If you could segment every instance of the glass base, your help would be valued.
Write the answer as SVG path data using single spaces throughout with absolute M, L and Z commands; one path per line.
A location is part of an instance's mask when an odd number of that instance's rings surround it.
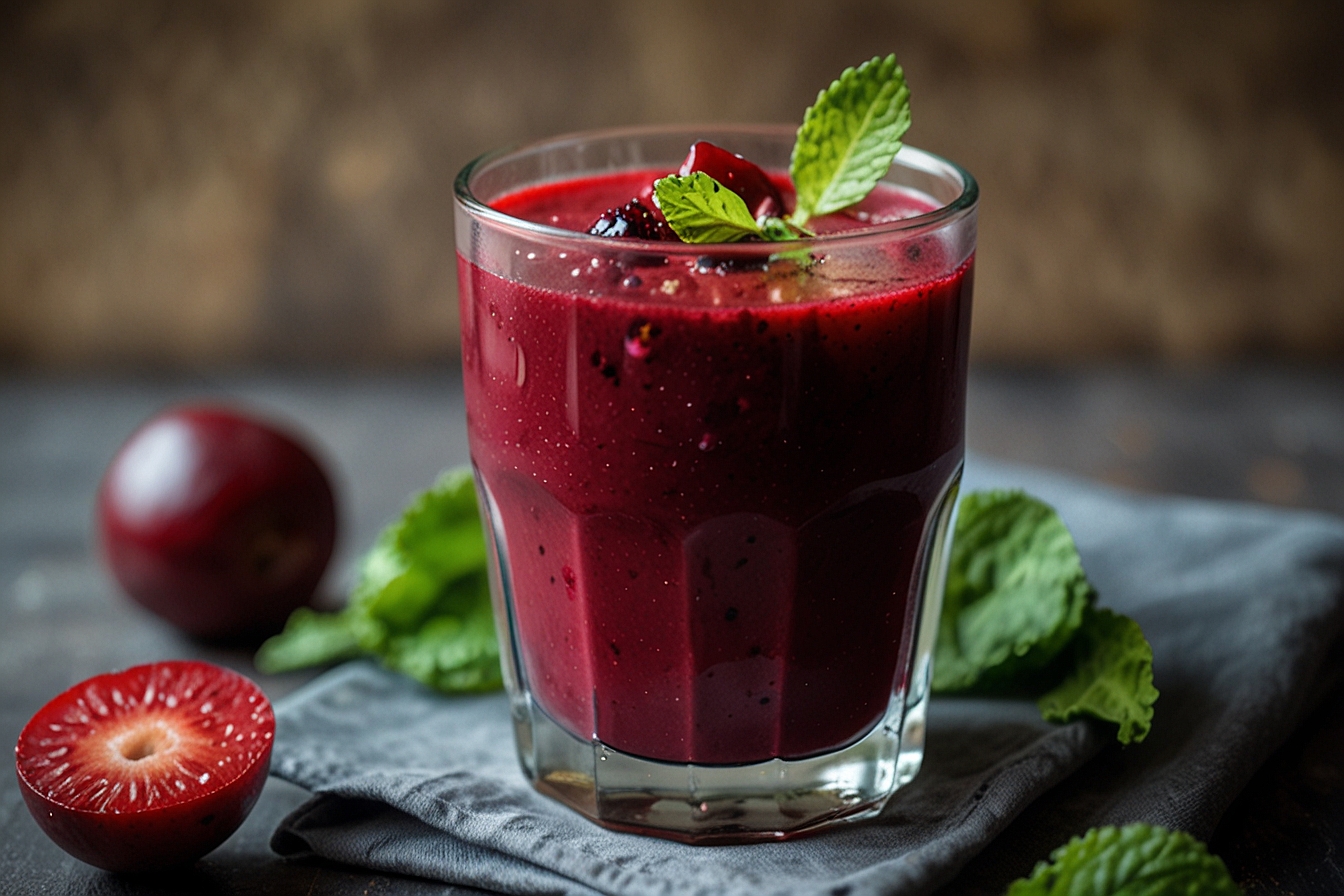
M 606 827 L 693 844 L 719 844 L 787 840 L 835 825 L 877 816 L 897 789 L 910 783 L 922 764 L 934 642 L 948 563 L 946 547 L 961 475 L 960 468 L 945 485 L 927 524 L 918 577 L 923 606 L 917 599 L 908 637 L 913 640 L 909 673 L 895 689 L 881 720 L 857 741 L 835 751 L 802 759 L 773 759 L 751 764 L 695 764 L 643 758 L 609 747 L 594 735 L 586 739 L 563 728 L 535 701 L 519 663 L 507 545 L 493 496 L 477 476 L 492 557 L 491 589 L 501 630 L 500 649 L 520 764 L 535 789 Z
M 489 527 L 486 534 L 494 561 L 490 569 L 496 616 L 501 621 L 503 670 L 510 695 L 515 739 L 523 771 L 536 789 L 605 827 L 697 844 L 779 841 L 808 834 L 836 824 L 876 817 L 893 794 L 916 776 L 923 759 L 932 654 L 945 579 L 947 538 L 960 478 L 959 469 L 946 485 L 927 526 L 919 582 L 924 599 L 906 635 L 913 643 L 900 648 L 913 654 L 904 686 L 897 685 L 881 720 L 855 743 L 829 753 L 793 760 L 777 759 L 741 765 L 701 765 L 649 759 L 614 749 L 595 737 L 578 737 L 557 723 L 534 699 L 520 667 L 506 545 L 493 498 L 477 477 Z
M 521 763 L 534 788 L 609 828 L 700 844 L 776 841 L 804 835 L 836 823 L 862 820 L 877 815 L 894 792 L 913 778 L 922 764 L 927 693 L 926 688 L 907 708 L 894 699 L 884 717 L 866 736 L 849 746 L 828 754 L 797 760 L 776 759 L 749 765 L 716 766 L 670 763 L 638 757 L 613 749 L 597 740 L 582 740 L 562 728 L 523 693 L 513 701 L 512 714 Z M 914 679 L 928 682 L 927 673 Z

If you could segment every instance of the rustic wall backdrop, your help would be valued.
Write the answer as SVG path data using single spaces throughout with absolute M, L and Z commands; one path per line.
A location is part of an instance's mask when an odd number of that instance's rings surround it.
M 0 15 L 0 362 L 10 367 L 204 367 L 264 363 L 381 364 L 449 359 L 457 339 L 450 183 L 461 164 L 486 148 L 575 129 L 650 121 L 796 121 L 817 90 L 846 65 L 894 50 L 905 64 L 913 96 L 910 142 L 959 159 L 981 178 L 983 197 L 974 342 L 980 360 L 1092 359 L 1128 355 L 1200 360 L 1265 355 L 1344 357 L 1344 91 L 1344 5 L 1334 0 L 859 0 L 524 2 L 477 0 L 264 0 L 196 3 L 47 0 L 6 4 Z

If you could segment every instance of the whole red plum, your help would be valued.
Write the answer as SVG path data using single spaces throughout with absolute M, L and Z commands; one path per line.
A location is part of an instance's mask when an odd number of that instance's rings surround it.
M 292 436 L 239 410 L 216 406 L 194 405 L 168 409 L 143 424 L 117 452 L 98 489 L 97 512 L 103 555 L 116 580 L 134 600 L 192 636 L 211 639 L 253 636 L 277 629 L 294 609 L 310 601 L 331 556 L 336 534 L 336 505 L 330 479 L 310 451 Z

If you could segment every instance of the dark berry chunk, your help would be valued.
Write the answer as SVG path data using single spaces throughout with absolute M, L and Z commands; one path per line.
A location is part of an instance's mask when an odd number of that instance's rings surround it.
M 617 208 L 608 209 L 588 230 L 589 234 L 605 237 L 637 239 L 649 241 L 676 241 L 677 237 L 666 221 L 636 198 Z
M 740 156 L 706 141 L 699 141 L 692 146 L 678 173 L 685 176 L 697 171 L 706 173 L 741 197 L 745 202 L 753 217 L 758 219 L 762 216 L 781 217 L 785 211 L 783 198 L 768 176 L 760 167 Z

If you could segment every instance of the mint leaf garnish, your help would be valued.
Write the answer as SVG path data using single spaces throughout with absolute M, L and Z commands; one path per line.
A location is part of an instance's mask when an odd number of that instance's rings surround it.
M 1037 704 L 1046 721 L 1066 722 L 1084 715 L 1118 724 L 1117 739 L 1124 744 L 1142 741 L 1149 732 L 1158 692 L 1153 685 L 1151 648 L 1137 624 L 1129 618 L 1094 606 L 1096 594 L 1084 571 L 1074 541 L 1053 508 L 1019 491 L 993 491 L 968 494 L 960 504 L 954 533 L 934 662 L 933 689 L 945 692 L 973 691 L 1045 693 Z
M 934 689 L 948 691 L 1013 686 L 1026 674 L 1043 668 L 1066 646 L 1080 626 L 1084 610 L 1095 595 L 1085 575 L 1073 539 L 1053 508 L 1021 492 L 972 492 L 961 501 L 955 528 L 934 665 Z
M 385 528 L 362 561 L 349 606 L 337 614 L 321 614 L 305 608 L 292 613 L 283 632 L 264 643 L 254 660 L 262 672 L 281 672 L 365 655 L 378 657 L 385 665 L 443 691 L 478 691 L 498 688 L 502 683 L 486 573 L 486 552 L 470 470 L 458 469 L 444 474 L 431 488 L 415 497 L 400 519 Z
M 1158 690 L 1153 686 L 1152 651 L 1137 623 L 1127 617 L 1106 610 L 1088 607 L 1083 622 L 1070 648 L 1074 655 L 1074 666 L 1063 682 L 1040 698 L 1038 704 L 1044 719 L 1062 723 L 1084 715 L 1118 723 L 1119 742 L 1142 741 L 1149 732 Z
M 1208 852 L 1206 846 L 1186 833 L 1144 824 L 1133 824 L 1122 828 L 1108 827 L 1092 829 L 1051 853 L 1050 861 L 1039 863 L 1030 876 L 1013 882 L 1005 896 L 1193 896 L 1240 896 L 1241 890 L 1233 881 L 1223 861 Z
M 753 218 L 744 200 L 712 177 L 702 172 L 694 172 L 687 176 L 671 175 L 655 181 L 655 199 L 669 225 L 685 243 L 724 243 L 762 236 L 761 228 Z
M 802 234 L 798 228 L 792 226 L 784 219 L 772 217 L 766 217 L 760 223 L 760 236 L 767 241 L 788 241 L 798 239 Z
M 806 111 L 791 155 L 790 172 L 796 191 L 796 208 L 788 217 L 754 220 L 744 199 L 712 177 L 698 171 L 686 176 L 670 175 L 655 181 L 655 200 L 671 228 L 684 243 L 722 243 L 754 238 L 766 241 L 787 241 L 814 234 L 805 226 L 811 218 L 838 211 L 863 200 L 887 172 L 910 125 L 909 94 L 902 69 L 891 54 L 843 71 Z
M 790 173 L 796 191 L 797 205 L 789 221 L 802 227 L 810 218 L 835 212 L 863 199 L 887 172 L 910 124 L 909 95 L 903 71 L 892 54 L 884 58 L 876 57 L 856 68 L 848 68 L 829 87 L 820 92 L 815 103 L 806 111 L 790 161 Z

